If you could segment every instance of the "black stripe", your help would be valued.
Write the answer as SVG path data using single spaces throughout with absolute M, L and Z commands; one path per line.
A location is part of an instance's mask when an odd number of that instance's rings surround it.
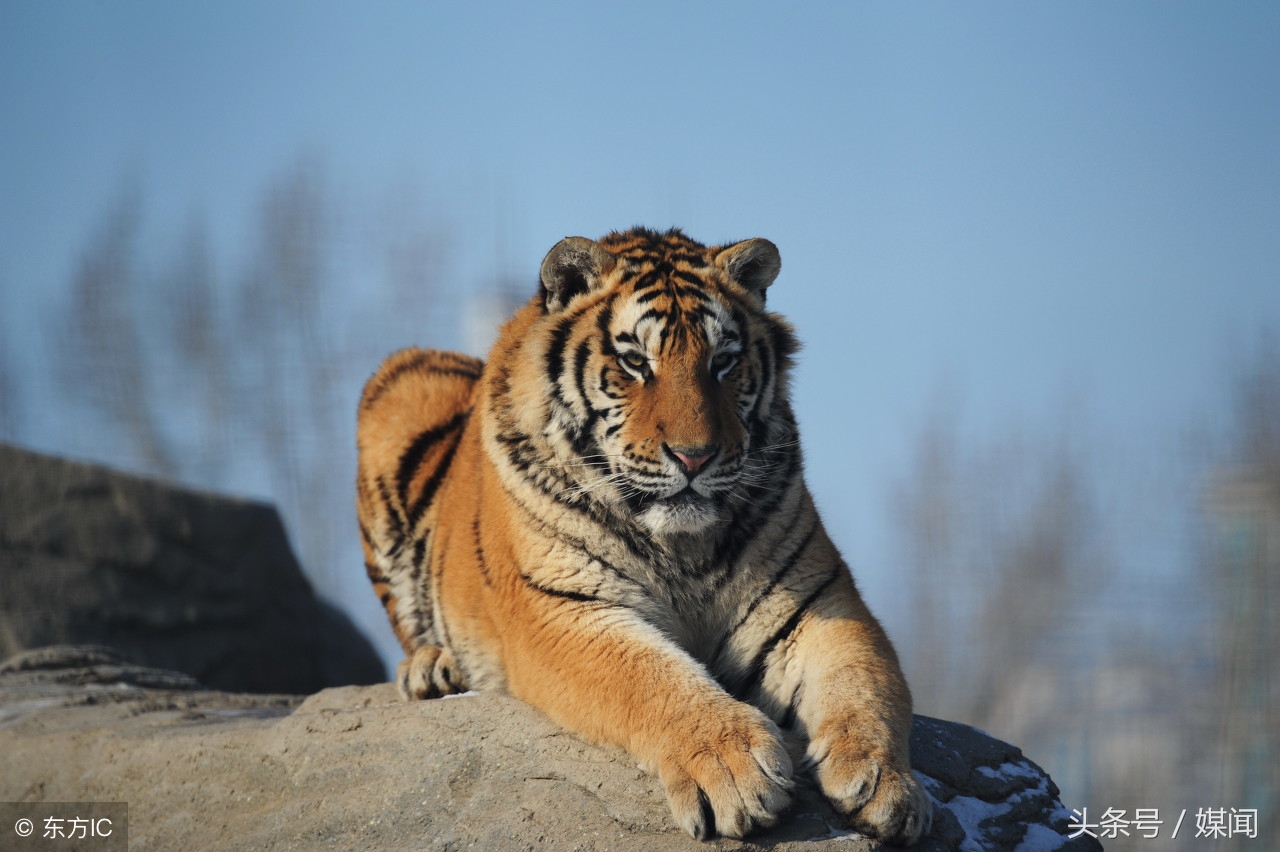
M 417 436 L 401 456 L 396 475 L 399 496 L 402 505 L 408 505 L 408 492 L 409 486 L 423 459 L 430 448 L 452 432 L 460 428 L 466 421 L 470 410 L 457 413 L 447 422 L 426 430 Z
M 575 387 L 584 405 L 589 411 L 591 406 L 587 396 L 585 374 L 588 360 L 591 354 L 590 349 L 591 341 L 588 337 L 576 348 L 574 360 L 574 375 Z
M 640 586 L 637 582 L 624 572 L 608 561 L 599 556 L 590 549 L 584 541 L 551 527 L 541 518 L 522 500 L 517 497 L 515 502 L 525 515 L 526 519 L 535 525 L 544 534 L 549 534 L 562 540 L 600 566 L 631 586 Z
M 414 541 L 409 567 L 409 594 L 407 599 L 412 605 L 409 612 L 410 620 L 410 635 L 414 637 L 422 637 L 429 628 L 431 621 L 431 616 L 429 612 L 424 612 L 420 592 L 422 588 L 422 577 L 424 568 L 425 544 L 425 539 L 420 538 Z
M 452 353 L 429 350 L 422 350 L 411 359 L 400 364 L 380 377 L 377 385 L 368 390 L 362 402 L 362 408 L 368 408 L 390 389 L 404 373 L 415 371 L 424 372 L 429 375 L 446 375 L 475 380 L 479 379 L 483 366 L 483 362 Z M 442 366 L 431 362 L 440 360 L 447 360 L 453 362 L 448 366 Z
M 684 316 L 686 322 L 698 323 L 702 320 L 709 318 L 715 318 L 715 315 L 705 304 L 686 309 Z
M 617 526 L 603 510 L 591 500 L 576 501 L 565 493 L 572 483 L 552 466 L 546 466 L 546 462 L 532 447 L 530 437 L 514 429 L 497 434 L 496 439 L 507 448 L 507 460 L 524 478 L 527 483 L 545 496 L 605 527 L 629 549 L 633 555 L 643 558 L 652 557 L 653 550 L 646 537 L 647 533 L 637 528 L 628 529 Z M 527 515 L 536 519 L 536 514 L 524 506 Z M 557 487 L 549 487 L 547 480 L 552 481 Z M 558 537 L 565 538 L 559 531 L 554 531 Z M 536 473 L 530 476 L 530 470 L 536 468 Z
M 800 344 L 794 333 L 782 324 L 776 322 L 771 324 L 770 337 L 775 351 L 781 361 L 785 362 L 800 349 Z
M 359 529 L 362 541 L 366 545 L 373 550 L 377 550 L 375 543 L 371 534 L 363 522 L 364 521 L 359 521 Z
M 443 576 L 446 560 L 436 560 L 435 570 L 428 572 L 429 580 L 427 606 L 428 612 L 427 616 L 434 630 L 436 643 L 446 649 L 451 648 L 451 642 L 448 628 L 445 619 L 444 607 L 440 608 L 438 624 L 435 620 L 436 611 L 435 602 L 441 599 L 441 591 L 443 584 Z
M 496 403 L 509 394 L 510 390 L 510 369 L 506 364 L 502 364 L 498 369 L 492 380 L 491 400 Z
M 527 482 L 548 496 L 555 497 L 557 493 L 569 488 L 572 484 L 566 475 L 554 465 L 548 465 L 533 446 L 531 437 L 517 429 L 508 427 L 507 431 L 499 432 L 494 438 L 507 448 L 507 459 L 509 464 L 525 477 Z M 545 484 L 548 480 L 554 484 L 554 488 Z M 562 501 L 565 506 L 574 504 Z
M 601 599 L 591 595 L 577 592 L 552 588 L 540 584 L 524 573 L 520 575 L 528 587 L 549 596 L 585 603 L 604 603 Z
M 753 409 L 747 427 L 752 447 L 763 447 L 768 445 L 770 432 L 768 423 L 759 411 Z M 763 397 L 757 397 L 757 406 L 759 401 Z
M 671 319 L 667 312 L 651 308 L 643 313 L 637 320 L 635 324 L 637 326 L 646 319 L 658 319 L 667 322 Z
M 708 265 L 705 256 L 689 254 L 678 251 L 674 251 L 668 256 L 673 263 L 681 263 L 701 269 L 705 269 Z
M 717 834 L 717 829 L 714 811 L 706 793 L 701 786 L 697 785 L 698 796 L 701 819 L 700 832 L 695 838 L 700 841 L 713 840 Z
M 755 316 L 761 316 L 761 302 L 754 296 L 749 294 L 745 291 L 732 288 L 720 289 L 720 295 L 723 300 L 730 302 L 733 310 L 745 312 Z M 745 324 L 740 322 L 740 327 Z M 766 320 L 769 315 L 765 314 Z
M 370 563 L 365 562 L 366 573 L 371 583 L 384 583 L 389 584 L 390 580 L 378 567 Z
M 597 326 L 602 342 L 602 352 L 607 356 L 617 355 L 612 344 L 610 329 L 612 320 L 614 295 L 603 307 L 597 317 Z M 633 335 L 622 331 L 618 336 L 619 341 L 627 338 L 638 343 Z
M 586 380 L 587 362 L 590 356 L 590 339 L 583 341 L 575 353 L 574 376 L 576 389 L 582 400 L 587 412 L 586 419 L 578 425 L 571 439 L 574 452 L 580 457 L 595 456 L 600 449 L 592 432 L 593 426 L 601 416 L 601 412 L 594 408 L 587 397 Z
M 561 318 L 552 333 L 545 357 L 545 368 L 548 379 L 559 396 L 558 382 L 563 370 L 562 358 L 570 334 L 577 318 L 576 314 Z
M 751 602 L 735 624 L 725 633 L 710 660 L 717 661 L 725 648 L 736 633 L 750 618 L 758 607 L 774 590 L 782 580 L 799 562 L 801 557 L 812 541 L 818 526 L 816 516 L 814 522 L 796 549 L 788 556 L 766 585 Z
M 834 571 L 826 581 L 821 584 L 801 603 L 787 620 L 761 647 L 751 664 L 737 680 L 737 685 L 729 691 L 740 700 L 745 700 L 762 682 L 765 671 L 765 661 L 781 642 L 788 638 L 797 627 L 806 611 L 835 580 L 837 575 Z
M 762 388 L 769 385 L 771 379 L 776 386 L 775 362 L 771 351 L 766 341 L 763 337 L 756 340 L 754 346 L 760 366 Z
M 643 291 L 637 291 L 633 299 L 633 303 L 637 305 L 644 305 L 656 299 L 664 293 L 661 289 L 653 288 L 648 288 Z
M 461 441 L 461 434 L 457 433 L 451 444 L 444 453 L 435 469 L 423 487 L 422 491 L 418 498 L 408 512 L 409 525 L 414 527 L 430 506 L 451 465 Z
M 633 288 L 632 293 L 638 296 L 651 288 L 659 287 L 662 283 L 657 271 L 652 269 L 645 272 L 637 281 Z M 653 295 L 648 298 L 653 298 Z
M 756 369 L 748 369 L 746 386 L 741 391 L 740 398 L 754 397 L 752 404 L 752 411 L 759 403 L 759 398 L 757 395 L 760 388 L 760 376 Z
M 383 477 L 379 477 L 376 482 L 379 496 L 383 502 L 390 524 L 393 541 L 393 545 L 387 552 L 387 556 L 393 556 L 399 552 L 403 546 L 407 533 L 402 517 L 397 510 L 399 505 L 395 500 L 389 486 Z
M 414 566 L 424 566 L 426 563 L 426 537 L 425 536 L 418 538 L 414 543 L 413 550 Z
M 477 564 L 483 580 L 488 587 L 492 585 L 490 572 L 483 551 L 480 528 L 480 519 L 478 513 L 473 519 L 472 524 L 472 528 Z
M 609 367 L 608 362 L 605 362 L 601 368 L 599 379 L 599 390 L 606 396 L 612 400 L 621 400 L 625 399 L 625 395 L 611 389 L 608 379 Z
M 722 573 L 704 595 L 704 604 L 720 591 L 734 573 L 733 569 L 746 547 L 754 538 L 754 534 L 763 524 L 762 519 L 771 518 L 788 494 L 793 480 L 799 469 L 798 454 L 793 451 L 787 456 L 787 468 L 773 472 L 768 481 L 747 487 L 746 510 L 735 517 L 732 524 L 721 537 L 716 547 L 713 564 L 720 565 Z
M 697 288 L 696 292 L 703 296 L 703 289 L 707 286 L 707 282 L 702 278 L 691 272 L 679 269 L 674 269 L 671 273 L 673 277 L 692 285 Z

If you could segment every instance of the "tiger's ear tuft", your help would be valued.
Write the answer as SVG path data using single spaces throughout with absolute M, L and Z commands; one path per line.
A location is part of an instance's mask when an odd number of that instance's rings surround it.
M 765 300 L 765 291 L 773 283 L 780 271 L 781 261 L 778 249 L 771 241 L 763 238 L 754 238 L 734 244 L 719 252 L 715 259 L 716 264 L 725 269 L 731 279 L 756 296 L 763 304 Z
M 564 309 L 575 296 L 591 291 L 599 287 L 601 277 L 614 268 L 617 259 L 594 241 L 583 237 L 567 237 L 554 246 L 547 254 L 541 266 L 541 284 L 545 305 L 548 312 L 556 312 Z

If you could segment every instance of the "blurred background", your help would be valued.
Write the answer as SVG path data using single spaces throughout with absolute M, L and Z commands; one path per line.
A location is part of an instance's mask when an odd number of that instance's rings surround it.
M 540 258 L 562 236 L 675 225 L 708 244 L 765 235 L 779 245 L 785 262 L 769 304 L 793 319 L 805 344 L 794 385 L 812 490 L 865 595 L 898 644 L 921 713 L 964 721 L 1021 746 L 1096 823 L 1106 810 L 1159 809 L 1162 848 L 1203 848 L 1192 823 L 1203 808 L 1258 809 L 1258 836 L 1279 844 L 1277 769 L 1280 755 L 1280 403 L 1280 5 L 1259 3 L 574 4 L 23 2 L 0 3 L 0 440 L 278 504 L 316 590 L 347 610 L 393 665 L 400 655 L 363 571 L 354 518 L 354 408 L 362 384 L 389 351 L 412 344 L 484 353 L 500 320 L 533 292 Z M 1186 808 L 1179 842 L 1164 840 Z

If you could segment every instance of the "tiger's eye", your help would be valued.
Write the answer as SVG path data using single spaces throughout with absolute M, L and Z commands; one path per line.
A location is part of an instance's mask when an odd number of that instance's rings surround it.
M 711 363 L 712 371 L 717 374 L 724 372 L 731 368 L 736 362 L 738 358 L 738 354 L 731 352 L 721 352 L 714 356 Z
M 619 356 L 619 360 L 627 367 L 636 372 L 642 372 L 646 367 L 648 362 L 647 358 L 638 352 L 630 351 Z

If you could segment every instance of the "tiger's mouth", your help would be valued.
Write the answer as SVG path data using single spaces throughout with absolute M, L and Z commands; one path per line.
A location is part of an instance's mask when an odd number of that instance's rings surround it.
M 678 533 L 701 533 L 723 520 L 723 512 L 713 499 L 696 491 L 690 484 L 674 494 L 661 497 L 649 496 L 641 500 L 635 508 L 635 514 L 638 520 L 656 534 L 664 535 Z
M 648 492 L 638 496 L 633 503 L 633 509 L 639 512 L 654 506 L 660 506 L 670 509 L 677 509 L 688 507 L 711 505 L 715 502 L 713 498 L 694 489 L 691 482 L 675 493 L 664 495 Z
M 709 502 L 709 498 L 695 491 L 690 483 L 677 493 L 663 498 L 658 498 L 656 502 L 662 502 L 672 506 L 702 502 Z

